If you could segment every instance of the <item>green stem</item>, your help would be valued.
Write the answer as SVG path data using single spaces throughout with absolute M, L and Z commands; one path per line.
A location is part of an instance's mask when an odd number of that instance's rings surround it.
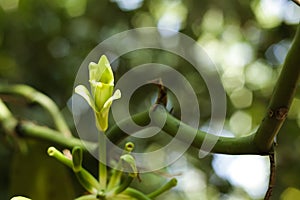
M 13 134 L 16 126 L 18 122 L 17 121 L 13 116 L 9 110 L 0 98 L 0 122 L 2 125 L 6 133 Z
M 213 135 L 207 133 L 200 130 L 196 130 L 192 127 L 188 125 L 177 119 L 167 112 L 164 107 L 158 106 L 152 112 L 153 120 L 158 123 L 162 121 L 166 118 L 166 122 L 162 128 L 165 132 L 174 137 L 184 142 L 190 142 L 185 140 L 188 138 L 194 138 L 191 145 L 199 149 L 201 148 L 204 140 L 208 143 L 216 143 L 211 150 L 212 153 L 232 154 L 262 154 L 256 148 L 253 144 L 253 135 L 242 137 L 231 138 Z M 184 134 L 178 135 L 177 133 L 179 126 Z
M 21 122 L 23 123 L 19 123 L 17 127 L 16 126 L 17 132 L 20 136 L 39 139 L 46 141 L 53 142 L 53 143 L 61 145 L 68 148 L 72 148 L 76 146 L 78 146 L 84 150 L 87 151 L 86 145 L 87 146 L 92 149 L 96 149 L 98 144 L 90 142 L 81 140 L 73 137 L 69 138 L 68 138 L 64 136 L 59 132 L 49 128 L 42 126 L 36 125 L 32 123 L 28 122 Z
M 112 170 L 112 174 L 109 181 L 107 188 L 108 191 L 111 190 L 120 184 L 121 177 L 123 173 L 122 168 L 122 159 L 120 158 L 115 169 Z M 124 151 L 123 151 L 122 155 L 124 155 L 132 152 L 134 148 L 134 144 L 131 142 L 127 142 L 125 145 Z
M 55 102 L 47 96 L 30 87 L 26 85 L 5 85 L 1 84 L 0 87 L 0 93 L 11 94 L 18 95 L 22 96 L 32 103 L 36 103 L 43 107 L 51 116 L 57 129 L 67 137 L 71 137 L 71 132 L 68 127 Z
M 151 110 L 154 122 L 159 122 L 163 121 L 166 114 L 166 122 L 163 128 L 162 127 L 163 131 L 172 136 L 184 141 L 188 138 L 195 137 L 191 145 L 197 148 L 201 148 L 204 139 L 209 142 L 217 141 L 215 145 L 211 151 L 212 153 L 235 154 L 263 154 L 256 147 L 253 142 L 254 134 L 248 136 L 236 138 L 231 138 L 218 136 L 206 133 L 200 130 L 196 130 L 188 125 L 187 125 L 174 117 L 169 113 L 165 110 L 156 108 L 152 112 Z M 123 132 L 116 124 L 112 128 L 107 131 L 107 136 L 111 141 L 116 143 L 128 136 L 128 134 Z M 150 122 L 149 116 L 149 112 L 143 112 L 133 116 L 132 118 L 137 124 L 142 125 L 146 125 Z M 182 137 L 176 137 L 179 125 L 183 129 L 181 129 L 184 133 Z M 129 123 L 129 119 L 125 119 L 119 123 L 124 124 L 122 125 Z M 195 136 L 195 131 L 197 133 Z
M 284 64 L 277 82 L 268 107 L 268 111 L 257 132 L 255 136 L 254 141 L 258 149 L 262 152 L 270 152 L 275 137 L 278 133 L 282 125 L 285 120 L 296 90 L 300 75 L 300 27 L 300 23 L 293 42 L 293 43 L 286 57 Z
M 99 142 L 98 140 L 99 146 L 99 174 L 100 190 L 106 190 L 107 180 L 107 176 L 106 155 L 106 140 L 105 133 L 101 132 L 99 132 Z
M 124 140 L 128 135 L 128 134 L 122 131 L 117 124 L 114 124 L 111 128 L 106 131 L 106 135 L 110 141 L 114 143 L 118 143 Z M 145 126 L 146 125 L 150 122 L 149 113 L 148 111 L 144 111 L 144 112 L 139 113 L 132 116 L 132 120 L 137 124 L 141 126 Z M 129 123 L 130 123 L 129 119 L 125 119 L 121 121 L 120 120 L 119 125 L 124 127 L 125 126 Z
M 99 184 L 97 180 L 95 179 L 93 175 L 91 175 L 88 171 L 83 168 L 82 168 L 78 171 L 74 171 L 74 168 L 73 161 L 67 157 L 55 148 L 53 147 L 49 147 L 47 153 L 48 151 L 49 156 L 53 157 L 60 161 L 60 162 L 64 164 L 70 168 L 75 172 L 77 178 L 81 185 L 89 192 L 94 194 L 98 194 L 97 193 L 99 187 Z
M 125 194 L 130 196 L 139 200 L 151 200 L 151 198 L 150 198 L 141 192 L 132 188 L 128 188 L 121 194 Z
M 118 194 L 122 192 L 127 188 L 129 187 L 129 186 L 132 182 L 134 178 L 134 175 L 130 174 L 129 173 L 124 181 L 123 179 L 123 181 L 116 189 L 113 193 L 116 194 Z
M 73 167 L 73 171 L 76 172 L 80 172 L 78 171 L 82 170 L 82 163 L 83 157 L 83 153 L 81 148 L 77 146 L 75 146 L 72 150 L 72 155 Z
M 23 136 L 33 138 L 40 139 L 58 144 L 68 148 L 73 148 L 71 147 L 78 146 L 87 151 L 86 145 L 91 149 L 96 149 L 96 144 L 91 142 L 83 141 L 76 138 L 67 138 L 63 136 L 56 131 L 46 127 L 40 126 L 27 122 L 23 122 L 18 125 L 18 133 Z M 236 154 L 262 154 L 253 144 L 253 135 L 251 135 L 246 137 L 234 138 L 218 137 L 217 143 L 211 151 L 215 153 Z M 167 122 L 163 128 L 163 130 L 172 136 L 176 135 L 179 124 L 183 125 L 183 129 L 187 135 L 194 134 L 195 130 L 189 126 L 183 123 L 171 115 L 167 113 Z M 120 128 L 115 125 L 107 131 L 107 138 L 114 142 L 118 142 L 128 136 L 128 134 L 124 133 Z M 203 142 L 205 137 L 209 140 L 215 140 L 215 136 L 198 130 L 192 145 L 197 148 L 200 148 Z M 144 112 L 135 115 L 132 117 L 138 124 L 143 125 L 147 124 L 150 121 L 148 112 Z M 155 120 L 162 120 L 160 118 L 159 109 L 156 109 L 157 114 Z M 99 149 L 99 155 L 107 149 L 101 151 L 102 144 Z M 128 120 L 124 119 L 121 123 L 128 123 Z M 184 141 L 185 138 L 178 138 Z
M 169 190 L 177 185 L 177 180 L 174 178 L 173 178 L 164 185 L 157 190 L 147 195 L 150 198 L 154 198 Z
M 83 145 L 81 140 L 74 138 L 69 138 L 67 139 L 61 135 L 58 132 L 48 128 L 32 124 L 33 123 L 22 123 L 18 125 L 18 130 L 21 135 L 45 140 L 59 144 L 69 148 L 76 146 L 80 146 L 84 151 L 87 148 Z M 217 153 L 234 154 L 263 154 L 253 144 L 253 135 L 251 135 L 246 137 L 234 138 L 218 137 L 217 143 L 211 151 Z M 167 122 L 163 128 L 164 131 L 173 136 L 177 135 L 177 130 L 180 123 L 183 127 L 183 129 L 187 135 L 194 134 L 195 130 L 189 126 L 183 123 L 168 113 L 167 114 Z M 106 134 L 108 138 L 113 142 L 119 142 L 123 139 L 129 135 L 123 132 L 116 124 L 110 129 L 108 130 Z M 214 141 L 216 136 L 203 132 L 198 130 L 195 138 L 192 144 L 195 148 L 200 148 L 205 138 Z M 138 124 L 142 126 L 143 125 L 147 125 L 150 121 L 149 116 L 149 112 L 147 111 L 135 115 L 131 118 Z M 159 109 L 155 109 L 156 114 L 154 120 L 162 120 L 163 114 L 159 114 Z M 95 143 L 87 142 L 84 143 L 92 149 L 96 149 Z M 129 122 L 128 119 L 125 119 L 119 123 L 125 124 Z M 99 149 L 99 154 L 107 149 L 101 150 L 101 148 L 105 145 L 101 145 Z M 184 141 L 185 138 L 178 138 Z M 106 180 L 105 183 L 106 186 Z
M 73 167 L 72 160 L 68 158 L 54 147 L 49 147 L 47 151 L 48 155 L 55 158 L 56 159 L 65 165 L 72 169 L 73 169 Z
M 117 168 L 115 169 L 113 169 L 111 178 L 110 178 L 107 188 L 108 191 L 112 190 L 113 188 L 119 185 L 121 178 L 121 177 L 123 173 L 120 169 L 120 165 L 121 165 L 119 161 Z
M 71 136 L 71 138 L 65 136 L 59 132 L 55 130 L 42 126 L 37 125 L 29 122 L 21 122 L 21 123 L 16 120 L 1 99 L 0 100 L 0 123 L 4 129 L 4 130 L 8 135 L 17 136 L 15 133 L 19 134 L 21 136 L 25 137 L 38 139 L 55 143 L 63 146 L 67 148 L 72 148 L 76 146 L 78 146 L 85 151 L 87 151 L 86 145 L 87 147 L 88 145 L 89 149 L 96 149 L 98 144 L 78 139 Z
M 277 134 L 283 123 L 294 96 L 295 90 L 299 79 L 300 71 L 299 62 L 300 64 L 300 30 L 299 26 L 292 46 L 287 56 L 279 78 L 270 101 L 268 112 L 255 135 L 237 138 L 218 137 L 198 130 L 195 138 L 191 144 L 197 148 L 200 148 L 204 140 L 213 141 L 217 141 L 211 152 L 217 153 L 234 154 L 268 154 L 272 146 L 274 138 Z M 51 99 L 27 86 L 22 85 L 8 86 L 0 85 L 0 92 L 22 95 L 33 102 L 41 104 L 52 116 L 58 128 L 61 132 L 66 133 L 65 123 L 60 114 L 58 109 Z M 84 149 L 86 149 L 78 139 L 67 139 L 64 137 L 55 135 L 57 132 L 47 128 L 23 123 L 18 126 L 20 131 L 25 136 L 29 136 L 50 141 L 69 147 L 80 146 Z M 169 134 L 175 137 L 179 125 L 182 125 L 186 134 L 194 134 L 195 130 L 167 113 L 167 120 L 163 130 Z M 122 131 L 116 125 L 107 131 L 107 137 L 113 142 L 119 142 L 128 135 Z M 147 125 L 150 121 L 148 112 L 143 112 L 132 117 L 135 122 L 140 125 Z M 11 125 L 3 120 L 12 118 L 4 113 L 0 117 L 0 122 L 10 129 L 16 124 L 12 119 Z M 161 120 L 162 116 L 158 115 L 153 120 Z M 125 124 L 129 122 L 126 118 L 121 123 Z M 184 141 L 186 138 L 178 138 Z M 104 147 L 102 144 L 98 150 Z M 106 180 L 102 184 L 106 184 Z M 3 105 L 1 109 L 3 110 Z

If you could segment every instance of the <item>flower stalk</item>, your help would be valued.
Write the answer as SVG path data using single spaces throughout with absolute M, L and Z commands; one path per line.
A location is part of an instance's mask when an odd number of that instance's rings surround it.
M 100 59 L 98 63 L 91 62 L 89 65 L 89 80 L 91 91 L 90 93 L 84 85 L 79 85 L 75 88 L 75 92 L 83 97 L 87 102 L 93 110 L 96 122 L 96 126 L 99 131 L 98 140 L 99 138 L 99 175 L 100 191 L 105 191 L 107 186 L 107 182 L 106 149 L 106 139 L 105 132 L 108 127 L 108 118 L 109 110 L 113 101 L 120 98 L 121 94 L 120 90 L 116 90 L 113 94 L 114 86 L 114 78 L 113 73 L 111 67 L 107 58 L 103 55 Z
M 107 176 L 106 155 L 106 135 L 105 137 L 104 133 L 100 132 L 99 135 L 99 176 L 100 190 L 105 191 L 107 186 Z

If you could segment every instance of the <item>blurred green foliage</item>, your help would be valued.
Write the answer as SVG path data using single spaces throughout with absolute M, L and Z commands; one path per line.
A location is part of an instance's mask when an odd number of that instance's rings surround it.
M 225 129 L 237 136 L 247 135 L 256 130 L 265 112 L 270 96 L 300 17 L 299 10 L 291 1 L 278 1 L 254 0 L 250 1 L 234 0 L 230 1 L 164 0 L 134 0 L 130 1 L 120 0 L 109 1 L 85 0 L 0 0 L 0 83 L 22 83 L 30 85 L 50 96 L 63 109 L 73 92 L 73 83 L 80 64 L 90 51 L 99 43 L 113 34 L 133 28 L 151 26 L 172 28 L 190 36 L 201 44 L 218 67 L 228 98 Z M 34 142 L 27 142 L 27 153 L 18 152 L 2 133 L 0 136 L 0 199 L 8 199 L 13 195 L 26 195 L 36 199 L 70 199 L 83 193 L 74 182 L 66 169 L 47 157 L 45 147 Z M 218 176 L 212 167 L 213 155 L 199 161 L 196 149 L 191 149 L 184 158 L 179 168 L 195 172 L 197 181 L 191 186 L 179 181 L 179 186 L 159 199 L 254 199 L 241 188 L 233 186 L 230 181 Z M 300 182 L 300 150 L 299 146 L 300 104 L 296 98 L 290 115 L 277 139 L 277 178 L 273 199 L 295 199 L 299 196 Z M 154 50 L 144 50 L 128 53 L 112 64 L 116 70 L 116 80 L 132 67 L 140 64 L 154 62 L 165 64 L 173 67 L 185 75 L 194 88 L 200 101 L 201 116 L 204 125 L 210 114 L 210 105 L 208 92 L 203 81 L 187 62 L 171 54 Z M 23 119 L 31 119 L 43 124 L 51 126 L 50 120 L 41 109 L 34 106 L 24 107 L 23 102 L 16 101 L 17 105 L 9 104 L 14 114 Z M 145 86 L 137 91 L 132 99 L 132 113 L 142 110 L 151 104 L 156 88 Z M 143 174 L 142 185 L 137 182 L 133 185 L 144 191 L 151 191 L 165 180 L 156 174 Z M 142 151 L 157 148 L 171 138 L 158 136 L 136 147 Z M 159 173 L 167 177 L 175 173 L 173 167 Z M 90 168 L 95 169 L 92 159 L 85 161 Z M 175 115 L 179 113 L 175 105 L 174 110 Z M 67 116 L 71 116 L 67 110 L 63 110 Z M 73 121 L 69 117 L 70 126 Z M 178 170 L 183 174 L 187 172 Z

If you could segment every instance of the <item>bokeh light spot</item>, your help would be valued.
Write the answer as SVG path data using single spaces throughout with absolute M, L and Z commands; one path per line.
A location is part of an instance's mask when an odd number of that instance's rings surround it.
M 87 0 L 67 0 L 65 6 L 66 9 L 69 16 L 72 17 L 77 17 L 83 15 L 85 13 Z
M 231 101 L 236 108 L 245 108 L 251 106 L 253 98 L 253 96 L 252 91 L 244 87 L 245 88 L 238 89 L 233 91 L 230 96 Z
M 237 43 L 230 46 L 224 58 L 225 63 L 223 63 L 227 66 L 234 67 L 245 67 L 245 65 L 252 61 L 253 57 L 253 50 L 251 46 L 247 43 Z
M 126 11 L 131 11 L 137 9 L 141 7 L 143 3 L 143 0 L 112 0 L 112 2 L 116 2 L 121 10 Z
M 260 61 L 256 61 L 247 67 L 245 72 L 246 82 L 251 89 L 255 90 L 262 89 L 266 87 L 272 82 L 273 74 L 273 69 L 264 63 Z
M 238 187 L 242 187 L 252 198 L 262 198 L 264 195 L 268 185 L 269 163 L 267 157 L 265 157 L 254 155 L 244 155 L 240 156 L 232 155 L 225 155 L 215 154 L 212 164 L 215 171 L 219 176 L 228 180 L 234 185 Z
M 12 11 L 18 8 L 19 2 L 19 0 L 0 0 L 0 5 L 4 11 Z
M 251 129 L 252 125 L 252 118 L 249 114 L 244 111 L 238 110 L 240 111 L 236 111 L 231 117 L 229 121 L 229 125 L 231 130 L 235 135 L 236 136 L 243 136 L 249 133 Z
M 222 82 L 224 87 L 227 92 L 230 92 L 236 89 L 242 88 L 243 87 L 245 82 L 245 78 L 243 70 L 243 68 L 242 68 L 229 67 L 225 69 L 225 71 L 222 76 Z
M 208 31 L 214 33 L 219 33 L 223 28 L 223 14 L 221 10 L 215 9 L 209 9 L 205 14 L 203 18 L 202 26 L 203 30 Z

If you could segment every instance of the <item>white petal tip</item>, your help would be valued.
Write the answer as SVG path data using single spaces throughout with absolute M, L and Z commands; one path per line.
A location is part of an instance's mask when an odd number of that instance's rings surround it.
M 118 89 L 117 89 L 114 94 L 115 99 L 120 99 L 121 97 L 121 91 Z
M 75 92 L 75 93 L 79 94 L 84 90 L 85 86 L 81 85 L 77 85 L 79 86 L 76 86 L 74 90 Z

